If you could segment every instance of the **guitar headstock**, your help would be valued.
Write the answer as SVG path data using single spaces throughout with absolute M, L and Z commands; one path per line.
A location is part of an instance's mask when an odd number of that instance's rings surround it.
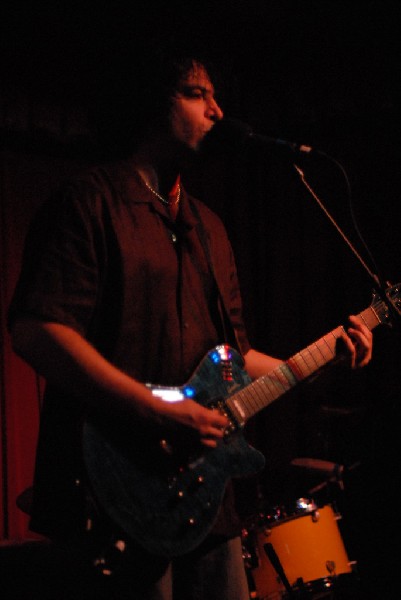
M 390 317 L 392 320 L 393 324 L 399 325 L 399 321 L 401 318 L 401 283 L 399 283 L 386 289 L 385 294 L 389 305 L 390 313 Z
M 372 306 L 374 308 L 375 312 L 381 323 L 385 324 L 391 327 L 394 326 L 399 326 L 401 322 L 401 283 L 389 287 L 381 293 L 375 293 L 374 296 Z

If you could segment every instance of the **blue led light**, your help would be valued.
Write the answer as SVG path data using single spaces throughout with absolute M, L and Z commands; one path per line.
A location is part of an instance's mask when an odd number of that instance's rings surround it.
M 195 395 L 195 389 L 192 387 L 188 386 L 183 389 L 183 391 L 184 395 L 189 398 L 193 398 Z
M 218 352 L 216 351 L 215 351 L 210 354 L 210 356 L 211 360 L 216 364 L 220 362 L 221 358 Z

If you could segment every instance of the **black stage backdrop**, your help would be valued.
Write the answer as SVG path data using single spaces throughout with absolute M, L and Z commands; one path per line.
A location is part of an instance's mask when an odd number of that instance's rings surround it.
M 29 216 L 59 180 L 98 156 L 86 117 L 99 103 L 105 81 L 135 61 L 146 64 L 146 44 L 171 43 L 206 46 L 223 70 L 226 93 L 221 99 L 227 115 L 248 123 L 258 133 L 312 146 L 311 154 L 293 153 L 282 146 L 213 148 L 210 159 L 184 175 L 187 186 L 224 217 L 236 254 L 250 336 L 254 347 L 282 357 L 289 357 L 370 304 L 377 277 L 385 285 L 401 282 L 399 195 L 400 181 L 400 19 L 396 2 L 273 1 L 251 0 L 232 2 L 175 2 L 167 7 L 138 2 L 133 6 L 114 2 L 104 8 L 86 3 L 3 3 L 0 111 L 3 162 L 1 187 L 3 268 L 2 325 L 4 336 L 2 405 L 3 541 L 30 538 L 25 521 L 18 520 L 15 498 L 30 482 L 37 421 L 23 422 L 28 411 L 15 409 L 23 366 L 12 357 L 4 327 L 4 315 L 19 266 L 20 251 Z M 342 514 L 341 529 L 350 559 L 357 561 L 367 597 L 397 597 L 398 535 L 399 442 L 401 339 L 399 327 L 376 329 L 374 359 L 368 368 L 353 373 L 339 366 L 281 399 L 247 425 L 246 435 L 268 458 L 265 472 L 239 489 L 239 506 L 247 523 L 279 504 L 290 504 L 322 482 L 314 473 L 290 466 L 294 458 L 309 457 L 344 466 L 344 489 L 335 481 L 317 491 L 319 502 L 334 502 Z M 293 163 L 302 169 L 306 180 L 358 253 L 358 259 L 302 182 Z M 33 404 L 38 391 L 34 379 L 28 380 Z

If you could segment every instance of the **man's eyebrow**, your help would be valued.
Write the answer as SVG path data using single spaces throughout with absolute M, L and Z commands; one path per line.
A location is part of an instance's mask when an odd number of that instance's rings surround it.
M 193 91 L 194 90 L 198 90 L 202 92 L 204 94 L 213 94 L 214 92 L 213 88 L 206 87 L 199 84 L 183 84 L 178 87 L 178 91 L 187 92 Z

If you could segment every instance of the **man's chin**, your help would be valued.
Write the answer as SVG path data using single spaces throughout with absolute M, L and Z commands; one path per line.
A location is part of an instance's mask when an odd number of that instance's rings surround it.
M 184 168 L 188 168 L 195 165 L 201 154 L 200 146 L 194 147 L 187 144 L 180 144 L 177 148 L 176 156 L 180 165 Z
M 216 145 L 215 136 L 213 133 L 214 127 L 212 127 L 204 136 L 199 142 L 197 146 L 197 153 L 202 155 L 206 155 L 212 153 L 217 147 L 219 150 L 219 144 Z

